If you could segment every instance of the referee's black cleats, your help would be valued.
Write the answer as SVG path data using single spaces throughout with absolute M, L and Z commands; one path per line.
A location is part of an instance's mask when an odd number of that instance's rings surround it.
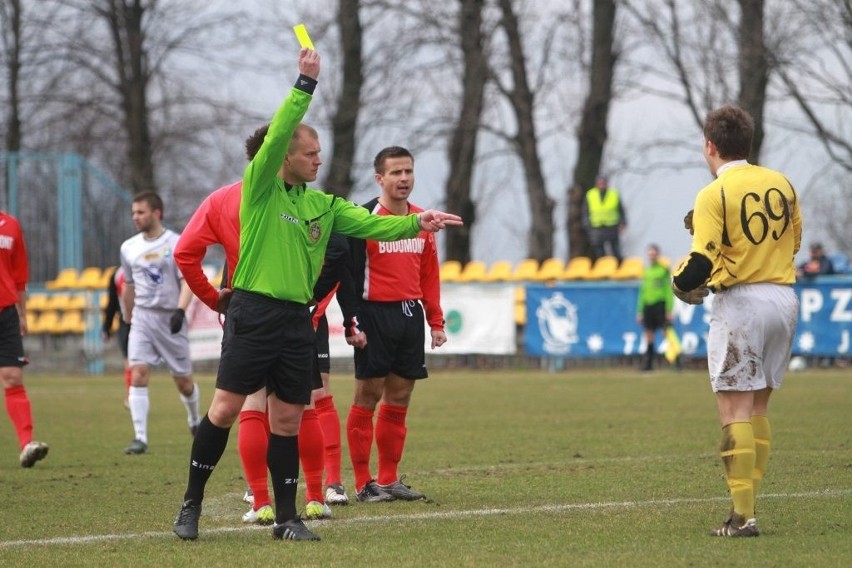
M 297 516 L 295 519 L 289 520 L 283 523 L 274 525 L 272 530 L 273 538 L 279 540 L 310 541 L 321 541 L 320 537 L 309 530 L 304 524 L 300 517 Z
M 198 526 L 201 513 L 201 506 L 195 504 L 192 500 L 188 500 L 183 503 L 175 521 L 173 525 L 173 532 L 180 538 L 184 540 L 195 540 L 198 536 Z

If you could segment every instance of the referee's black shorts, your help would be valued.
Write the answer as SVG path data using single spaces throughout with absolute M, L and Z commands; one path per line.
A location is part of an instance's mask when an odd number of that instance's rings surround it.
M 419 301 L 408 300 L 392 302 L 363 302 L 359 316 L 361 327 L 367 338 L 366 348 L 354 350 L 355 374 L 357 379 L 366 379 L 384 377 L 392 373 L 404 378 L 414 380 L 426 378 L 428 374 L 425 362 L 425 318 L 422 306 Z
M 15 305 L 11 305 L 0 310 L 0 367 L 22 367 L 28 363 L 23 351 L 23 344 L 20 327 L 20 321 L 17 310 Z
M 644 306 L 643 311 L 643 327 L 647 330 L 656 330 L 665 328 L 667 324 L 666 319 L 666 306 L 664 301 Z
M 220 389 L 241 394 L 250 394 L 265 386 L 282 401 L 294 404 L 309 404 L 316 368 L 315 335 L 308 306 L 242 290 L 234 290 L 225 322 L 222 350 L 216 385 Z

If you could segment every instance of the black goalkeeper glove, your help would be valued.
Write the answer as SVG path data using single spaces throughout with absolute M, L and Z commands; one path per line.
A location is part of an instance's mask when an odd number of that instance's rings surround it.
M 172 334 L 177 334 L 181 329 L 183 325 L 185 318 L 185 313 L 183 309 L 177 308 L 172 315 L 170 319 L 170 330 Z

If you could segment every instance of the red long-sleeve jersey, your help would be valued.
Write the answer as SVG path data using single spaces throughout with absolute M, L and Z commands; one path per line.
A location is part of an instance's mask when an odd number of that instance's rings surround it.
M 195 295 L 213 310 L 217 309 L 219 294 L 215 287 L 211 285 L 202 268 L 202 263 L 209 245 L 221 244 L 225 250 L 227 266 L 232 274 L 238 262 L 240 226 L 239 216 L 242 182 L 240 181 L 218 189 L 205 198 L 184 229 L 174 251 L 174 257 L 186 282 Z
M 22 230 L 16 218 L 0 210 L 0 308 L 5 308 L 16 304 L 20 298 L 20 293 L 25 291 L 29 276 L 27 251 Z
M 387 302 L 409 300 L 420 300 L 423 304 L 427 321 L 432 331 L 444 331 L 443 311 L 440 305 L 440 285 L 438 257 L 434 234 L 422 230 L 415 238 L 388 242 L 371 240 L 354 240 L 353 253 L 355 257 L 356 281 L 361 297 L 367 301 Z M 375 215 L 389 215 L 393 214 L 382 206 L 376 198 L 364 204 Z M 409 203 L 409 214 L 423 212 L 421 208 Z

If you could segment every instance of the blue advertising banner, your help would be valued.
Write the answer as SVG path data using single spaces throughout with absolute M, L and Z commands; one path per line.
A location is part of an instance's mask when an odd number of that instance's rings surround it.
M 527 324 L 524 331 L 524 345 L 527 355 L 592 357 L 635 355 L 645 351 L 642 329 L 636 322 L 636 304 L 638 285 L 634 283 L 605 283 L 597 282 L 546 286 L 528 286 L 526 293 Z M 801 304 L 798 325 L 793 348 L 794 354 L 820 356 L 849 356 L 852 352 L 852 281 L 847 277 L 825 277 L 816 282 L 795 285 Z M 713 297 L 712 293 L 702 306 L 692 306 L 675 300 L 674 323 L 684 354 L 690 356 L 706 356 L 706 342 Z M 668 347 L 659 333 L 657 350 L 662 353 Z

